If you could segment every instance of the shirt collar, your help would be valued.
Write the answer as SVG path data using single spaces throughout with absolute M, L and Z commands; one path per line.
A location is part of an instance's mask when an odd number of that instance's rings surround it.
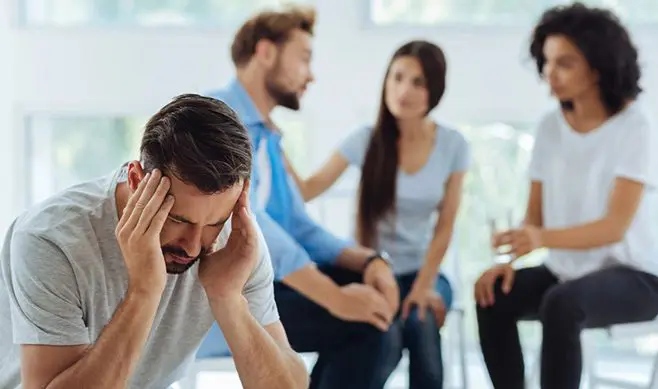
M 246 126 L 250 126 L 260 124 L 265 125 L 267 122 L 262 116 L 244 87 L 236 77 L 227 85 L 227 93 L 234 99 L 233 102 L 232 107 L 237 113 L 241 120 Z

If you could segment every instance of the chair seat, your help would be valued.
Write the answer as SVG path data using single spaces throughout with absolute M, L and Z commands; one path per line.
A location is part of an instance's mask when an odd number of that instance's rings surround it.
M 651 334 L 655 334 L 658 333 L 658 317 L 652 321 L 614 325 L 608 328 L 607 330 L 611 337 L 616 338 L 616 337 L 627 338 L 639 337 Z

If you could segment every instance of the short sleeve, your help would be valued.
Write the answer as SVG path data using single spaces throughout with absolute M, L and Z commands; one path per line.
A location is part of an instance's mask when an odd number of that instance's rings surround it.
M 248 305 L 251 313 L 262 326 L 265 326 L 276 322 L 280 319 L 274 296 L 274 275 L 273 268 L 268 248 L 261 230 L 257 226 L 259 239 L 259 260 L 244 288 L 243 293 L 248 302 Z
M 625 128 L 618 129 L 624 132 L 619 147 L 619 153 L 615 172 L 616 176 L 626 178 L 640 182 L 653 188 L 658 184 L 655 153 L 656 149 L 656 140 L 653 129 L 649 119 L 645 116 L 639 113 L 634 113 L 634 116 L 627 122 Z
M 338 152 L 347 159 L 350 165 L 361 167 L 363 163 L 365 156 L 371 137 L 373 131 L 371 127 L 364 127 L 354 132 L 347 137 L 338 148 Z
M 470 166 L 471 162 L 471 154 L 470 147 L 467 141 L 463 135 L 459 132 L 455 132 L 457 135 L 455 145 L 456 153 L 453 162 L 452 166 L 451 173 L 460 172 L 464 172 L 468 170 Z
M 547 133 L 550 125 L 548 117 L 544 117 L 539 123 L 536 130 L 533 148 L 532 149 L 528 174 L 531 181 L 544 181 L 545 177 L 546 158 L 547 158 L 546 152 L 548 147 L 547 142 Z
M 11 315 L 14 344 L 65 345 L 90 344 L 88 329 L 84 321 L 80 297 L 72 267 L 63 251 L 56 245 L 45 238 L 22 232 L 16 232 L 12 237 L 9 250 L 9 265 L 4 272 L 4 276 L 11 302 Z

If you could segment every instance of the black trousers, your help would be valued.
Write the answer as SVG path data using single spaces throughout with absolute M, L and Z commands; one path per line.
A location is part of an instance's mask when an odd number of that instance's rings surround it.
M 544 266 L 517 270 L 512 290 L 506 295 L 502 293 L 500 279 L 495 286 L 495 304 L 486 308 L 476 306 L 481 348 L 491 380 L 495 389 L 524 389 L 524 365 L 517 327 L 517 323 L 520 319 L 537 317 L 540 321 L 543 329 L 541 357 L 541 389 L 578 389 L 580 385 L 582 365 L 580 334 L 583 329 L 605 327 L 610 325 L 653 320 L 658 314 L 658 277 L 650 274 L 622 266 L 607 268 L 577 279 L 562 283 Z
M 396 346 L 396 338 L 390 332 L 383 332 L 370 324 L 344 321 L 332 315 L 325 309 L 282 283 L 275 282 L 274 287 L 276 300 L 281 320 L 287 333 L 292 348 L 298 352 L 318 352 L 318 358 L 311 375 L 310 389 L 382 389 L 397 363 L 393 364 L 389 363 Z M 322 271 L 340 285 L 362 282 L 362 275 L 337 267 L 320 267 Z

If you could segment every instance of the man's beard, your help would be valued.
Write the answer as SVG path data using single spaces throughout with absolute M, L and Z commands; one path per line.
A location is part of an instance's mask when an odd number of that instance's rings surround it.
M 176 262 L 166 262 L 166 270 L 168 274 L 181 274 L 185 272 L 193 266 L 198 260 L 206 255 L 208 251 L 207 249 L 202 249 L 199 255 L 188 263 L 184 264 Z M 168 253 L 179 257 L 186 258 L 192 258 L 182 249 L 178 247 L 170 246 L 165 246 L 161 248 L 164 256 Z
M 285 89 L 277 80 L 280 73 L 278 66 L 268 74 L 265 81 L 265 86 L 268 93 L 275 101 L 278 105 L 296 111 L 300 109 L 300 102 L 296 93 L 285 90 Z

